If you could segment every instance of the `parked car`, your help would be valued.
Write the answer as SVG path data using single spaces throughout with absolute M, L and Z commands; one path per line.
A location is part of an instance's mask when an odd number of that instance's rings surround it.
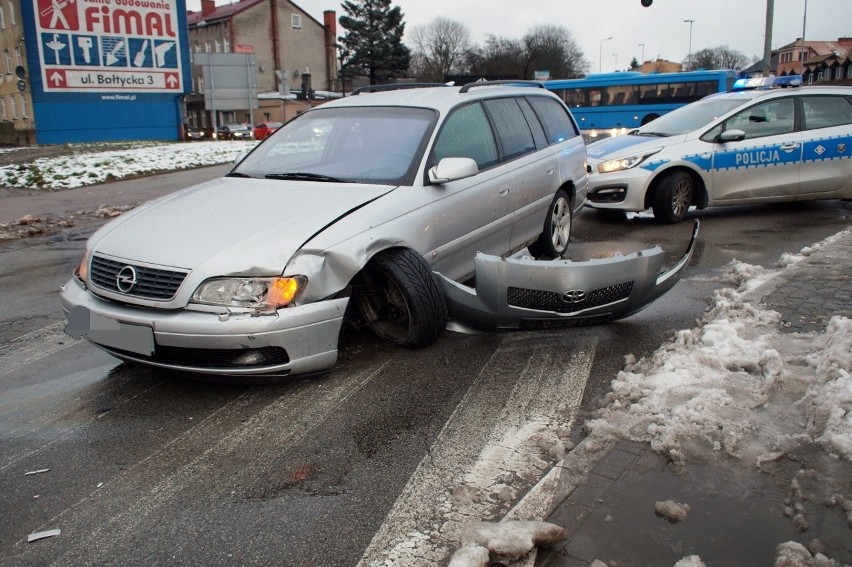
M 329 370 L 335 363 L 343 320 L 371 329 L 378 336 L 405 347 L 423 347 L 433 342 L 445 327 L 449 313 L 436 276 L 464 282 L 474 273 L 476 252 L 505 255 L 528 247 L 539 258 L 559 258 L 566 253 L 573 214 L 585 203 L 587 179 L 585 145 L 570 112 L 556 96 L 540 87 L 497 85 L 400 89 L 359 94 L 318 106 L 286 124 L 268 142 L 258 145 L 224 177 L 153 201 L 108 223 L 90 238 L 80 264 L 60 293 L 70 335 L 80 336 L 120 358 L 173 369 L 212 374 L 282 376 Z
M 266 138 L 271 134 L 279 129 L 284 123 L 278 122 L 270 122 L 266 121 L 257 124 L 254 128 L 254 136 L 256 140 L 262 140 Z
M 217 139 L 242 140 L 251 139 L 253 134 L 251 127 L 249 125 L 234 123 L 232 124 L 226 124 L 217 128 Z
M 204 132 L 200 129 L 189 125 L 184 125 L 184 139 L 187 141 L 194 141 L 203 140 L 204 136 Z
M 852 87 L 794 87 L 785 88 L 742 90 L 710 96 L 669 113 L 626 135 L 589 144 L 588 152 L 592 173 L 589 180 L 589 207 L 630 211 L 642 211 L 651 207 L 658 222 L 671 223 L 682 220 L 691 206 L 701 209 L 711 206 L 802 200 L 852 198 Z M 751 80 L 750 85 L 764 87 L 771 82 Z

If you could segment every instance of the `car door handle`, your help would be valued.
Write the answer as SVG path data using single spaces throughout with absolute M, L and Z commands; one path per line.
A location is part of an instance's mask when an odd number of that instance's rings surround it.
M 790 143 L 785 143 L 780 146 L 781 151 L 790 152 L 798 148 L 799 144 L 796 142 L 788 142 Z
M 546 171 L 546 175 L 548 176 L 552 176 L 554 172 L 554 168 L 552 167 L 551 167 Z
M 510 186 L 507 185 L 500 189 L 499 196 L 503 197 L 507 196 L 510 192 Z

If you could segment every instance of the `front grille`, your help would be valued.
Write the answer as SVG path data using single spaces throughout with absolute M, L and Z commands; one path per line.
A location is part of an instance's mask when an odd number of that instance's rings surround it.
M 587 309 L 605 305 L 628 298 L 632 290 L 633 282 L 631 281 L 588 292 L 586 298 L 578 302 L 570 302 L 563 300 L 563 294 L 556 292 L 509 287 L 507 301 L 510 306 L 521 308 L 555 312 L 564 314 L 577 312 Z
M 146 267 L 108 259 L 95 255 L 92 259 L 89 277 L 91 283 L 98 287 L 117 293 L 129 296 L 147 299 L 166 301 L 173 298 L 187 274 L 183 272 Z M 117 276 L 120 271 L 130 265 L 136 272 L 137 282 L 129 291 L 125 292 L 120 290 L 117 283 Z

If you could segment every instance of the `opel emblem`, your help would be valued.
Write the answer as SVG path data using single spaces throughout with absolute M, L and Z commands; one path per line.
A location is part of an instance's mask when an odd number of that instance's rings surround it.
M 116 274 L 116 284 L 119 291 L 123 293 L 129 293 L 137 283 L 137 274 L 135 269 L 131 266 L 125 266 Z
M 585 300 L 587 296 L 586 290 L 567 290 L 562 296 L 562 301 L 569 303 L 575 304 L 581 302 Z

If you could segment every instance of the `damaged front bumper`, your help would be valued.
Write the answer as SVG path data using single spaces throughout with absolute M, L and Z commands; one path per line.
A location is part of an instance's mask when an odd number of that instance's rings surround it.
M 460 284 L 436 273 L 447 302 L 451 319 L 451 329 L 461 331 L 505 329 L 525 329 L 599 324 L 627 317 L 638 312 L 671 289 L 679 279 L 693 253 L 700 225 L 696 219 L 688 249 L 678 262 L 667 271 L 662 271 L 663 251 L 659 246 L 630 254 L 579 262 L 567 260 L 539 261 L 532 259 L 508 259 L 479 253 L 475 260 L 475 288 Z

